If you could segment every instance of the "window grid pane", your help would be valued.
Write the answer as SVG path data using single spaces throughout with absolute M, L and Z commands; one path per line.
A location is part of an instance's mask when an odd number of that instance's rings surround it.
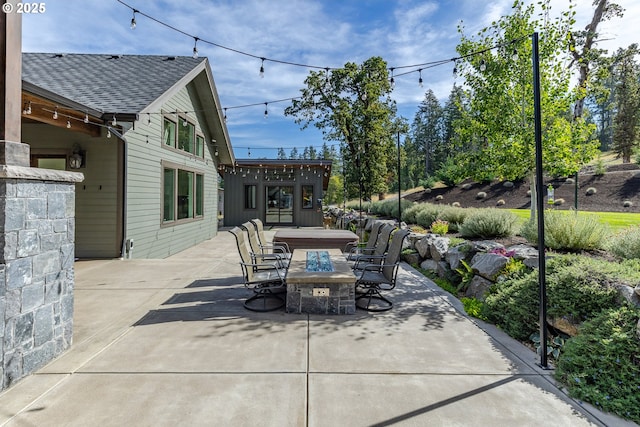
M 184 125 L 184 121 L 182 121 L 179 128 L 178 147 L 179 148 L 185 151 L 193 154 L 195 151 L 195 126 L 191 123 L 187 122 L 186 126 Z
M 173 221 L 175 218 L 175 170 L 164 168 L 164 198 L 163 217 L 163 221 Z
M 313 185 L 303 185 L 302 188 L 302 208 L 305 209 L 312 209 L 313 207 Z
M 176 124 L 170 120 L 166 118 L 164 119 L 163 134 L 163 138 L 164 144 L 175 148 L 176 132 Z
M 245 209 L 256 209 L 256 185 L 245 185 Z
M 204 176 L 200 174 L 196 174 L 196 190 L 195 188 L 196 196 L 196 205 L 195 212 L 196 216 L 203 216 L 204 197 L 203 199 L 204 191 Z
M 182 170 L 178 170 L 178 194 L 177 201 L 178 215 L 177 219 L 193 218 L 194 215 L 193 204 L 194 173 Z

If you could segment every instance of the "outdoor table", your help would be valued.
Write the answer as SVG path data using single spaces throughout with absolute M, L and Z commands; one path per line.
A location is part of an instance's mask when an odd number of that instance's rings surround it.
M 322 249 L 333 248 L 343 250 L 347 243 L 357 243 L 359 239 L 355 233 L 347 230 L 339 230 L 309 229 L 281 229 L 276 231 L 273 238 L 273 243 L 287 243 L 291 251 L 298 249 Z
M 298 249 L 293 252 L 291 261 L 286 276 L 287 289 L 286 304 L 286 311 L 290 313 L 335 314 L 354 314 L 356 309 L 355 304 L 355 286 L 356 276 L 340 250 L 333 248 L 326 249 Z

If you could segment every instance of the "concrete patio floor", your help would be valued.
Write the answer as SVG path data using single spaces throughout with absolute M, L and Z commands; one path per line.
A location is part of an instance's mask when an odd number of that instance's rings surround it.
M 402 265 L 398 287 L 390 295 L 396 304 L 393 310 L 383 313 L 358 312 L 352 316 L 291 315 L 284 312 L 256 313 L 245 310 L 241 304 L 250 292 L 243 287 L 233 235 L 222 230 L 217 237 L 164 260 L 97 260 L 76 262 L 74 342 L 70 350 L 37 372 L 0 394 L 0 424 L 10 426 L 361 426 L 539 426 L 635 425 L 574 402 L 553 385 L 552 371 L 539 369 L 537 355 L 491 326 L 466 317 L 457 302 L 406 264 Z

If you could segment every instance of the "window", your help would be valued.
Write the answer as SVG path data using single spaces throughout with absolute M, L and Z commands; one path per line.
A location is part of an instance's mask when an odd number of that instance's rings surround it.
M 164 116 L 163 124 L 163 142 L 165 146 L 176 148 L 202 158 L 204 157 L 204 137 L 196 133 L 196 125 L 185 118 L 179 118 L 178 123 Z
M 58 170 L 63 170 L 63 171 L 67 169 L 67 155 L 53 155 L 39 154 L 35 154 L 31 156 L 31 167 Z
M 181 120 L 181 125 L 179 126 L 178 139 L 178 148 L 187 152 L 191 153 L 195 153 L 195 126 L 191 123 L 185 120 Z
M 196 150 L 195 152 L 196 156 L 200 157 L 204 157 L 204 139 L 202 136 L 198 135 L 196 137 Z
M 176 135 L 176 123 L 172 121 L 167 118 L 164 118 L 163 127 L 163 138 L 164 144 L 168 146 L 175 147 Z
M 169 222 L 193 219 L 200 217 L 204 214 L 204 175 L 193 171 L 164 166 L 163 199 L 163 222 Z
M 312 209 L 313 207 L 313 185 L 302 185 L 302 208 L 305 209 Z
M 244 188 L 244 208 L 247 209 L 256 209 L 256 185 L 245 185 Z

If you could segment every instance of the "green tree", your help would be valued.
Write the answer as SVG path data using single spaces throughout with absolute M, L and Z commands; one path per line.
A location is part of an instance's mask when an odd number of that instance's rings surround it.
M 281 146 L 278 150 L 277 157 L 277 159 L 282 160 L 283 160 L 287 159 L 286 154 L 283 148 Z
M 616 60 L 613 73 L 615 77 L 616 85 L 614 90 L 615 94 L 617 113 L 614 120 L 613 150 L 622 157 L 624 163 L 631 162 L 631 156 L 638 145 L 638 140 L 640 121 L 640 67 L 634 58 L 638 53 L 638 47 L 635 43 L 625 49 L 619 49 L 616 55 Z
M 413 121 L 411 129 L 411 134 L 413 143 L 407 153 L 410 162 L 418 162 L 422 163 L 422 168 L 414 168 L 421 172 L 417 176 L 411 177 L 418 181 L 428 178 L 443 159 L 437 158 L 437 154 L 441 154 L 443 150 L 444 140 L 444 111 L 433 91 L 430 89 L 425 93 L 425 97 L 419 106 Z
M 396 117 L 396 104 L 390 97 L 391 87 L 386 62 L 379 57 L 372 57 L 360 64 L 348 63 L 342 68 L 322 71 L 311 71 L 305 80 L 305 86 L 301 91 L 301 98 L 292 100 L 292 105 L 286 108 L 285 115 L 294 116 L 296 121 L 304 130 L 310 123 L 322 130 L 325 140 L 341 142 L 345 174 L 346 186 L 350 197 L 357 196 L 361 191 L 365 199 L 376 193 L 385 193 L 394 179 L 394 169 L 394 135 L 400 127 L 400 122 Z
M 296 147 L 293 147 L 291 150 L 289 155 L 289 159 L 296 160 L 300 158 L 300 156 Z
M 461 27 L 462 39 L 457 49 L 463 59 L 456 66 L 469 88 L 469 108 L 461 110 L 462 118 L 456 122 L 457 134 L 455 164 L 467 171 L 467 176 L 482 181 L 497 178 L 514 180 L 533 175 L 535 152 L 533 118 L 532 57 L 531 34 L 540 30 L 541 104 L 543 113 L 543 162 L 546 171 L 557 176 L 573 175 L 586 162 L 594 157 L 597 149 L 590 138 L 594 126 L 587 125 L 582 118 L 571 119 L 571 108 L 576 96 L 570 89 L 570 75 L 564 63 L 567 37 L 575 13 L 571 10 L 564 12 L 556 19 L 549 19 L 549 0 L 541 0 L 539 19 L 534 18 L 536 5 L 525 6 L 523 1 L 515 0 L 512 15 L 504 16 L 490 26 L 481 30 L 475 38 L 465 36 Z

